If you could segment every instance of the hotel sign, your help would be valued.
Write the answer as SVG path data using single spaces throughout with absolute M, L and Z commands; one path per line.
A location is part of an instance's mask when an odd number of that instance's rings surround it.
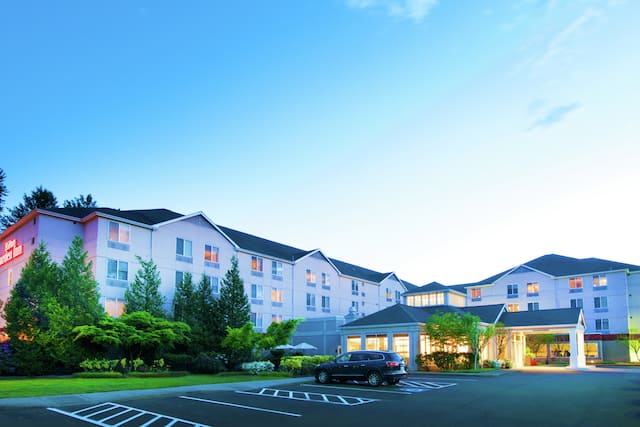
M 24 246 L 15 239 L 12 239 L 7 241 L 4 245 L 4 252 L 0 256 L 0 267 L 9 262 L 19 257 L 24 254 Z

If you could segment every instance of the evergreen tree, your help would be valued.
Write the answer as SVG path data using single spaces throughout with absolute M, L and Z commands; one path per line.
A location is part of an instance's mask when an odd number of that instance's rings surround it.
M 97 203 L 90 193 L 86 196 L 82 195 L 77 197 L 72 200 L 65 200 L 63 204 L 63 208 L 92 208 L 97 206 Z
M 194 322 L 195 294 L 195 288 L 193 282 L 191 273 L 186 272 L 181 281 L 176 286 L 173 302 L 173 316 L 174 320 L 184 322 L 192 326 Z
M 7 187 L 6 186 L 4 182 L 6 178 L 6 175 L 2 168 L 0 168 L 0 213 L 2 213 L 4 206 L 5 199 L 8 193 Z
M 23 197 L 23 202 L 13 208 L 9 209 L 9 215 L 4 215 L 0 221 L 3 228 L 7 228 L 15 223 L 34 209 L 38 208 L 45 209 L 57 208 L 58 207 L 56 198 L 51 191 L 45 189 L 41 186 L 38 186 L 30 195 L 24 194 Z
M 194 294 L 193 317 L 193 323 L 190 325 L 192 329 L 192 341 L 190 351 L 195 354 L 202 352 L 218 351 L 222 348 L 220 345 L 224 337 L 226 332 L 222 323 L 222 318 L 217 308 L 217 302 L 213 294 L 213 291 L 209 277 L 203 274 L 198 284 Z
M 248 298 L 245 292 L 243 280 L 239 277 L 238 259 L 234 256 L 231 261 L 233 266 L 227 271 L 223 280 L 219 298 L 216 305 L 221 316 L 223 331 L 228 327 L 233 328 L 240 328 L 250 321 L 250 307 Z
M 126 312 L 131 313 L 138 311 L 145 311 L 156 317 L 166 317 L 163 307 L 164 303 L 164 299 L 159 290 L 161 282 L 158 268 L 152 259 L 146 261 L 136 255 L 137 261 L 141 264 L 141 268 L 136 273 L 134 281 L 126 291 L 124 296 Z

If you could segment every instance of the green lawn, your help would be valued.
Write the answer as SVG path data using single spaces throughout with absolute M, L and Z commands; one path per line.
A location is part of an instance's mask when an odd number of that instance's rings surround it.
M 8 398 L 87 393 L 126 390 L 134 390 L 208 384 L 216 384 L 273 379 L 283 379 L 282 375 L 187 375 L 188 376 L 161 378 L 137 378 L 133 377 L 113 378 L 40 378 L 18 379 L 0 379 L 0 398 Z

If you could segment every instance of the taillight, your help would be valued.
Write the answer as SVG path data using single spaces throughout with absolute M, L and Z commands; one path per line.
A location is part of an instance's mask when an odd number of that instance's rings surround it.
M 387 361 L 386 363 L 387 367 L 399 367 L 400 365 L 400 363 L 399 362 L 391 361 Z

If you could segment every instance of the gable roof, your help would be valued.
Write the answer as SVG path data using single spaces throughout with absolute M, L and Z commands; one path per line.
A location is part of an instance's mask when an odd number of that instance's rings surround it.
M 464 294 L 466 294 L 466 289 L 458 286 L 447 286 L 435 281 L 428 284 L 408 290 L 404 295 L 419 294 L 430 292 L 441 291 L 452 291 Z
M 221 231 L 233 241 L 241 248 L 249 251 L 292 262 L 309 254 L 316 250 L 305 250 L 286 245 L 236 230 L 226 227 L 218 225 Z
M 581 308 L 561 308 L 559 309 L 553 309 L 534 311 L 506 312 L 501 316 L 500 320 L 506 327 L 529 326 L 564 325 L 570 325 L 577 324 L 580 320 Z
M 95 207 L 97 208 L 52 208 L 42 210 L 81 219 L 95 212 L 117 217 L 147 225 L 154 225 L 181 217 L 185 215 L 165 209 L 126 210 L 125 210 Z
M 425 323 L 433 314 L 442 313 L 455 312 L 461 314 L 470 313 L 479 317 L 481 322 L 493 324 L 504 310 L 504 304 L 500 304 L 470 307 L 459 307 L 444 305 L 421 307 L 415 307 L 402 304 L 396 304 L 379 311 L 371 314 L 344 325 L 344 327 L 355 327 L 385 325 L 396 324 L 404 324 Z
M 331 258 L 329 259 L 343 275 L 352 277 L 364 280 L 371 282 L 378 283 L 382 282 L 390 273 L 382 273 L 378 272 L 362 267 L 342 261 Z

